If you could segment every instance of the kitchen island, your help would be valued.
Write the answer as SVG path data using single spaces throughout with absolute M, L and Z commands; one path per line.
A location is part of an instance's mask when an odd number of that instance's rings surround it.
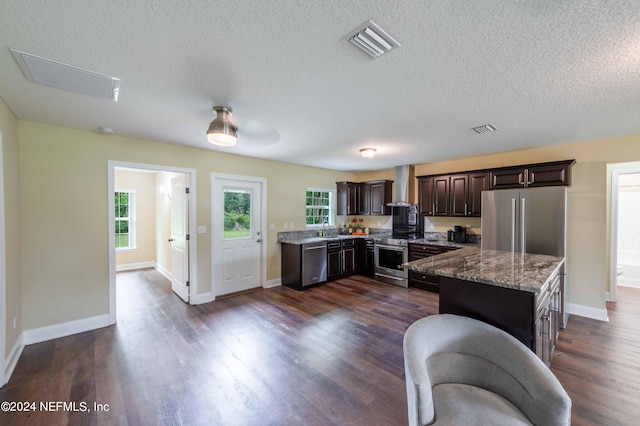
M 440 299 L 439 312 L 463 315 L 484 321 L 508 332 L 536 353 L 546 364 L 550 363 L 558 331 L 561 312 L 560 295 L 560 271 L 565 259 L 561 257 L 524 253 L 517 253 L 469 247 L 406 263 L 404 267 L 410 270 L 439 276 L 440 286 Z

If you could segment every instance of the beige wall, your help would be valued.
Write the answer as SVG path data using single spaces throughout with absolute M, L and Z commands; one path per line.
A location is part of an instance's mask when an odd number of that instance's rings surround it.
M 31 329 L 108 313 L 108 261 L 107 160 L 196 169 L 197 178 L 197 224 L 206 226 L 210 232 L 210 186 L 212 172 L 267 178 L 267 223 L 275 223 L 276 230 L 266 230 L 267 280 L 280 278 L 280 252 L 276 233 L 283 230 L 283 224 L 293 222 L 296 229 L 304 229 L 305 200 L 304 191 L 307 186 L 334 187 L 336 181 L 353 179 L 353 174 L 255 159 L 202 149 L 196 149 L 58 127 L 21 121 L 19 125 L 20 135 L 20 175 L 22 179 L 20 198 L 22 205 L 22 274 L 24 329 Z M 198 294 L 209 292 L 211 283 L 210 240 L 209 233 L 197 235 L 197 270 Z
M 136 248 L 132 250 L 116 250 L 116 265 L 121 266 L 131 264 L 151 262 L 155 262 L 156 258 L 156 200 L 155 173 L 131 171 L 125 170 L 116 170 L 114 174 L 114 187 L 116 191 L 135 191 L 135 220 Z
M 0 101 L 0 132 L 2 136 L 2 166 L 4 186 L 5 246 L 6 270 L 0 272 L 5 275 L 6 291 L 5 305 L 6 309 L 5 315 L 6 323 L 5 356 L 9 353 L 18 339 L 23 329 L 22 311 L 21 274 L 20 210 L 19 201 L 20 192 L 19 159 L 18 155 L 19 145 L 19 124 L 17 119 L 1 98 Z M 13 320 L 15 316 L 17 324 L 14 331 L 13 327 Z M 5 297 L 4 293 L 0 297 Z

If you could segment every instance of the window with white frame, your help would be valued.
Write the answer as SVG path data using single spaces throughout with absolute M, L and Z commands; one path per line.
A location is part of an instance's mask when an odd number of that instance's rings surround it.
M 135 232 L 135 191 L 115 191 L 115 246 L 117 250 L 136 249 Z
M 335 223 L 335 205 L 336 191 L 331 189 L 315 188 L 306 188 L 306 228 L 322 227 L 324 222 L 329 226 L 333 226 Z

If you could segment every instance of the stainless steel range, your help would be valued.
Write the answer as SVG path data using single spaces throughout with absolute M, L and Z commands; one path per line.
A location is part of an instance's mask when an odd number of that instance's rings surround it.
M 423 238 L 423 231 L 424 219 L 419 216 L 419 210 L 417 205 L 411 204 L 410 196 L 413 191 L 410 184 L 415 181 L 415 166 L 406 165 L 396 167 L 396 184 L 395 201 L 387 205 L 392 206 L 392 238 L 375 238 L 374 271 L 374 279 L 402 287 L 408 287 L 408 273 L 401 265 L 408 262 L 408 240 Z
M 374 259 L 375 259 L 374 275 L 376 280 L 403 287 L 408 287 L 408 272 L 402 268 L 402 264 L 408 262 L 408 240 L 395 238 L 378 238 L 374 239 L 375 245 Z

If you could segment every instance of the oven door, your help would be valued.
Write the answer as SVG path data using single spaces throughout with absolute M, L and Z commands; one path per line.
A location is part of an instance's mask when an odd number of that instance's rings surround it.
M 408 262 L 408 248 L 404 246 L 398 246 L 379 244 L 375 244 L 375 279 L 392 284 L 404 287 L 408 287 L 408 274 L 401 265 Z

